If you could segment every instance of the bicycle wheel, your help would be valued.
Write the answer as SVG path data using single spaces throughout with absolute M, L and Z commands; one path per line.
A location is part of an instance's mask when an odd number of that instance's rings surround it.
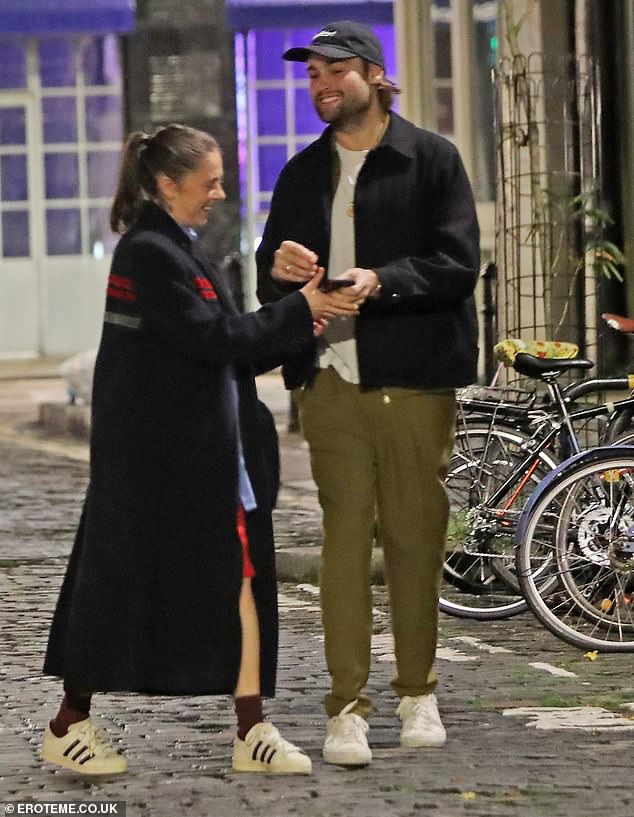
M 627 409 L 619 412 L 616 416 L 608 425 L 607 432 L 606 445 L 620 445 L 618 444 L 630 445 L 634 440 L 634 410 Z
M 576 647 L 604 652 L 634 652 L 634 448 L 631 453 L 602 453 L 599 460 L 581 462 L 569 472 L 564 471 L 536 502 L 527 522 L 525 535 L 517 550 L 517 573 L 523 593 L 533 613 L 550 632 Z
M 454 616 L 484 620 L 501 619 L 527 611 L 515 573 L 514 540 L 517 520 L 531 492 L 543 477 L 556 467 L 556 461 L 543 451 L 525 473 L 518 472 L 510 488 L 497 506 L 492 506 L 489 499 L 524 459 L 528 435 L 495 422 L 483 423 L 481 418 L 463 418 L 458 431 L 445 483 L 450 503 L 450 512 L 443 577 L 439 606 L 441 611 Z

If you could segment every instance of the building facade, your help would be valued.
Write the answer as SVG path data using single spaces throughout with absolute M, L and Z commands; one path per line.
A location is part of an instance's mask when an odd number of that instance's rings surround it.
M 90 3 L 45 4 L 36 0 L 3 3 L 0 9 L 0 356 L 13 357 L 63 353 L 93 344 L 102 308 L 104 283 L 114 239 L 108 227 L 108 214 L 120 152 L 123 123 L 122 64 L 117 37 L 134 26 L 133 6 L 129 0 L 106 0 Z
M 457 144 L 474 187 L 482 231 L 483 261 L 499 260 L 500 205 L 499 126 L 491 71 L 508 52 L 509 40 L 504 28 L 510 19 L 523 20 L 518 43 L 525 52 L 591 54 L 600 66 L 598 93 L 602 125 L 598 156 L 601 169 L 600 200 L 613 218 L 610 236 L 632 258 L 634 247 L 634 0 L 607 3 L 599 0 L 352 0 L 113 0 L 4 0 L 0 5 L 0 357 L 69 354 L 97 343 L 106 276 L 116 238 L 108 228 L 108 215 L 124 133 L 135 129 L 149 131 L 175 120 L 211 131 L 223 147 L 228 198 L 200 238 L 210 257 L 226 267 L 229 283 L 248 309 L 256 306 L 253 256 L 267 213 L 273 186 L 283 163 L 323 130 L 310 101 L 304 65 L 283 62 L 283 49 L 308 40 L 323 23 L 349 16 L 373 25 L 386 50 L 388 74 L 404 88 L 395 108 L 417 124 L 439 132 Z M 625 339 L 599 332 L 601 309 L 634 312 L 634 287 L 627 287 L 628 267 L 624 267 L 625 284 L 602 280 L 577 332 L 584 335 L 589 324 L 604 367 L 622 366 L 630 350 Z M 533 289 L 525 296 L 526 309 L 541 296 Z M 529 332 L 529 322 L 517 323 Z
M 224 0 L 138 0 L 64 0 L 4 0 L 0 6 L 0 357 L 11 358 L 66 355 L 95 345 L 99 339 L 106 281 L 112 252 L 117 240 L 109 228 L 109 211 L 115 189 L 123 137 L 132 130 L 152 131 L 175 120 L 212 132 L 223 147 L 228 198 L 200 239 L 211 259 L 221 263 L 239 250 L 240 231 L 232 36 L 226 26 Z M 240 284 L 236 271 L 229 285 Z

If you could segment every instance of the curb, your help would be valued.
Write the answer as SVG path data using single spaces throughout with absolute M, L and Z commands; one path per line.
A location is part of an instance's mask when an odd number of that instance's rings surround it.
M 90 438 L 90 406 L 59 403 L 40 403 L 38 409 L 38 425 L 50 436 L 65 436 L 69 435 L 79 442 L 88 442 Z
M 22 427 L 19 421 L 0 424 L 0 438 L 28 448 L 87 462 L 89 458 L 88 445 L 90 434 L 90 406 L 65 403 L 43 403 L 38 404 L 38 419 L 32 428 Z M 320 545 L 312 546 L 282 547 L 276 549 L 276 565 L 278 582 L 319 585 L 320 561 Z M 302 456 L 301 447 L 296 439 L 284 433 L 279 433 L 281 458 L 287 453 L 289 463 Z M 381 549 L 375 548 L 372 553 L 371 574 L 371 584 L 384 585 L 383 555 Z M 307 492 L 313 495 L 316 489 L 312 484 L 312 480 L 297 479 L 296 476 L 283 481 L 282 486 L 294 492 Z
M 276 549 L 276 569 L 278 581 L 299 584 L 308 584 L 319 585 L 320 558 L 320 550 L 318 546 L 310 547 L 284 548 Z M 383 554 L 380 548 L 374 548 L 372 553 L 371 570 L 371 585 L 384 585 Z

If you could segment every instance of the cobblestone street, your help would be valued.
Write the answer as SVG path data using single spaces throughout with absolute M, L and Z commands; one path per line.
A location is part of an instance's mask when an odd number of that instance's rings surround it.
M 312 756 L 314 772 L 310 777 L 275 777 L 234 774 L 229 766 L 235 716 L 229 698 L 167 698 L 115 695 L 98 696 L 94 712 L 115 741 L 125 748 L 131 770 L 124 776 L 91 780 L 40 763 L 38 754 L 43 727 L 57 708 L 61 684 L 40 674 L 48 628 L 78 517 L 88 474 L 85 446 L 50 446 L 34 434 L 0 434 L 0 656 L 0 800 L 127 801 L 127 816 L 278 817 L 410 817 L 429 814 L 435 817 L 541 817 L 631 817 L 634 811 L 631 777 L 634 742 L 634 710 L 622 705 L 634 702 L 634 658 L 630 655 L 600 655 L 594 662 L 546 632 L 527 614 L 503 622 L 483 623 L 442 617 L 438 660 L 440 709 L 449 735 L 443 750 L 408 750 L 398 747 L 399 723 L 394 711 L 398 702 L 388 686 L 394 669 L 385 588 L 375 587 L 376 621 L 370 691 L 377 705 L 368 733 L 375 761 L 365 769 L 347 770 L 323 764 L 320 753 L 325 721 L 320 704 L 328 683 L 323 660 L 317 589 L 308 567 L 304 575 L 300 556 L 316 552 L 321 527 L 315 493 L 308 481 L 286 471 L 275 520 L 281 561 L 288 559 L 280 587 L 281 637 L 278 697 L 266 705 L 267 715 Z M 297 441 L 287 457 L 306 457 Z

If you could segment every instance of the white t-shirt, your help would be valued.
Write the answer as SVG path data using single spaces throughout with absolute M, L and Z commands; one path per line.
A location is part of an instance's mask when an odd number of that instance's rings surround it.
M 335 278 L 356 265 L 354 222 L 354 195 L 358 175 L 369 152 L 368 150 L 349 150 L 336 143 L 336 148 L 340 162 L 340 175 L 332 206 L 331 219 L 331 232 L 328 277 Z M 359 376 L 355 332 L 355 317 L 339 317 L 331 320 L 320 339 L 319 367 L 326 368 L 332 366 L 343 379 L 350 383 L 359 384 Z

